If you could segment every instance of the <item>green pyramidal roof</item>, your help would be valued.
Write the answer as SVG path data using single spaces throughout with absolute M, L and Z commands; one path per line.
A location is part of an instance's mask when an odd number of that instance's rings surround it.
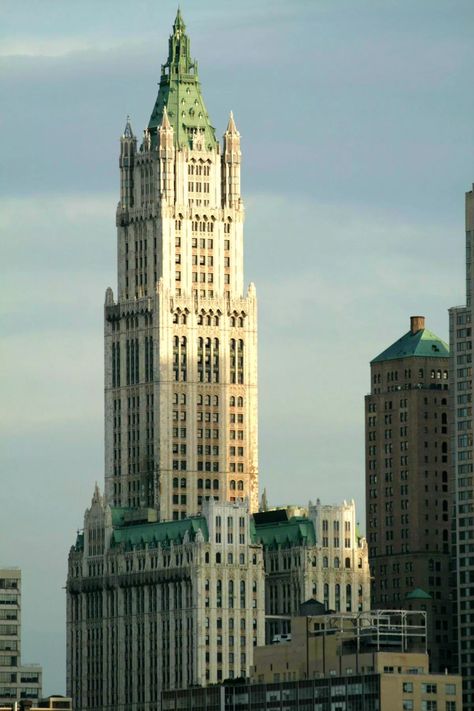
M 449 357 L 449 349 L 448 345 L 432 332 L 427 329 L 421 329 L 414 333 L 410 330 L 388 348 L 370 362 L 374 363 L 410 357 Z
M 191 59 L 190 50 L 190 42 L 185 30 L 185 25 L 179 9 L 173 27 L 173 32 L 169 39 L 169 50 L 167 62 L 163 65 L 158 94 L 150 119 L 148 126 L 151 136 L 152 146 L 156 146 L 157 140 L 157 131 L 162 122 L 164 109 L 166 105 L 169 121 L 174 131 L 174 144 L 176 148 L 191 147 L 193 136 L 199 133 L 204 135 L 204 145 L 207 150 L 213 150 L 217 145 L 215 130 L 211 124 L 202 97 L 196 61 Z
M 406 599 L 409 600 L 417 600 L 415 599 L 425 600 L 432 599 L 431 595 L 430 595 L 420 588 L 415 588 L 415 589 L 406 595 Z

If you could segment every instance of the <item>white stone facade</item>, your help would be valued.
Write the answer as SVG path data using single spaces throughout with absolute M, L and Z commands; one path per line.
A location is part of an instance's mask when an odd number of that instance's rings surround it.
M 262 541 L 264 546 L 266 581 L 267 642 L 271 641 L 274 634 L 290 632 L 290 617 L 298 614 L 301 603 L 313 598 L 324 604 L 326 609 L 341 612 L 370 611 L 370 572 L 366 539 L 358 535 L 354 500 L 340 505 L 323 505 L 318 501 L 315 505 L 309 504 L 307 517 L 291 518 L 275 527 L 256 526 L 255 540 Z
M 108 288 L 105 303 L 105 451 L 106 495 L 115 505 L 156 507 L 162 520 L 176 519 L 197 513 L 206 497 L 234 501 L 249 499 L 252 511 L 258 506 L 257 360 L 257 305 L 254 285 L 244 292 L 243 257 L 243 231 L 244 211 L 240 193 L 240 136 L 231 115 L 220 152 L 219 144 L 205 146 L 198 132 L 189 147 L 176 147 L 166 109 L 154 143 L 147 132 L 139 151 L 129 123 L 121 140 L 121 196 L 117 211 L 118 247 L 118 299 Z
M 67 687 L 76 708 L 88 711 L 125 707 L 129 711 L 157 711 L 162 690 L 215 683 L 224 679 L 248 675 L 253 661 L 253 647 L 265 642 L 264 619 L 265 582 L 262 547 L 252 545 L 247 504 L 209 501 L 203 504 L 203 515 L 184 521 L 164 523 L 142 520 L 136 515 L 123 525 L 122 510 L 110 508 L 96 489 L 91 506 L 85 513 L 84 532 L 71 550 L 69 561 L 67 617 Z M 147 516 L 156 519 L 151 510 Z

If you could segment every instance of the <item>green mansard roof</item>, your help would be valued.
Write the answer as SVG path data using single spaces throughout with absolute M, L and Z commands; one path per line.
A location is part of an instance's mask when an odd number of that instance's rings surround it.
M 388 348 L 371 361 L 372 364 L 387 361 L 410 357 L 434 357 L 438 358 L 443 357 L 449 357 L 449 346 L 435 334 L 424 327 L 424 319 L 423 317 L 412 317 L 412 326 L 410 330 Z M 417 325 L 423 325 L 418 329 Z M 413 319 L 417 319 L 416 323 Z
M 261 543 L 264 547 L 291 547 L 305 545 L 314 545 L 316 541 L 314 526 L 312 520 L 304 517 L 293 517 L 287 520 L 277 521 L 266 523 L 258 523 L 253 519 L 251 531 L 253 543 Z
M 175 521 L 171 521 L 151 523 L 146 523 L 135 525 L 127 525 L 114 528 L 112 539 L 112 546 L 122 544 L 126 546 L 160 545 L 166 545 L 172 543 L 178 545 L 182 543 L 187 532 L 190 541 L 194 541 L 197 533 L 201 531 L 204 541 L 209 540 L 207 522 L 205 518 L 201 516 L 197 516 Z
M 211 124 L 203 100 L 198 75 L 197 62 L 191 59 L 190 50 L 190 43 L 180 11 L 179 9 L 173 27 L 173 32 L 169 39 L 169 50 L 167 62 L 163 65 L 158 94 L 150 119 L 148 126 L 151 135 L 152 145 L 156 147 L 158 127 L 162 124 L 164 108 L 166 106 L 169 121 L 174 131 L 174 144 L 176 148 L 191 147 L 193 135 L 199 132 L 204 134 L 204 145 L 207 150 L 213 150 L 217 145 L 215 130 Z

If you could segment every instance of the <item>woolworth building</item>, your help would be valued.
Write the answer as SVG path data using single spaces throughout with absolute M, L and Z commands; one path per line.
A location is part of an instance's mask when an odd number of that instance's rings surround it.
M 120 198 L 116 214 L 117 230 L 118 293 L 107 289 L 105 305 L 105 494 L 114 506 L 157 508 L 160 520 L 179 519 L 198 512 L 204 499 L 237 501 L 249 499 L 252 511 L 257 508 L 258 494 L 257 433 L 257 341 L 256 296 L 253 284 L 244 292 L 243 257 L 243 233 L 244 211 L 240 190 L 240 136 L 231 113 L 221 148 L 203 102 L 196 61 L 191 59 L 189 39 L 179 11 L 169 41 L 168 59 L 162 67 L 158 95 L 140 146 L 128 120 L 120 144 Z

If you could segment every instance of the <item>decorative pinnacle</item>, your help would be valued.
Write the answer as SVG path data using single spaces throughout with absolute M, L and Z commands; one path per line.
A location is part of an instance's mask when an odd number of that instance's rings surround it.
M 163 109 L 163 117 L 161 125 L 162 130 L 163 129 L 171 129 L 171 123 L 170 125 L 166 104 Z
M 133 132 L 130 121 L 130 117 L 131 116 L 127 115 L 126 123 L 123 135 L 124 138 L 133 138 Z
M 239 133 L 236 127 L 234 119 L 233 113 L 234 112 L 230 111 L 230 114 L 226 132 L 232 134 L 239 135 Z

